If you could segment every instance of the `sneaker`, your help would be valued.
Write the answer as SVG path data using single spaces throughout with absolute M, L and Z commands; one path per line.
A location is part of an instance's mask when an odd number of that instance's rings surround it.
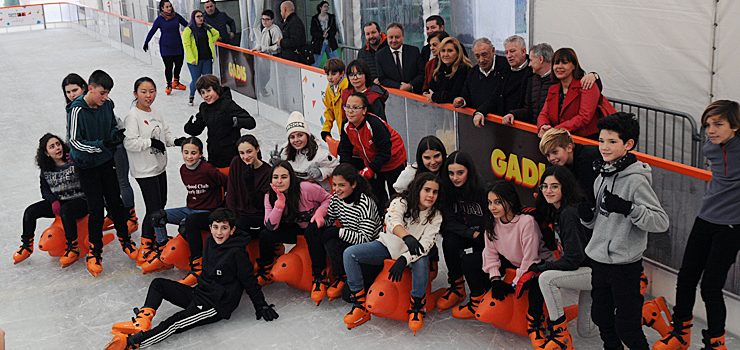
M 189 106 L 194 106 L 194 96 L 190 96 L 189 99 L 189 103 L 188 101 Z

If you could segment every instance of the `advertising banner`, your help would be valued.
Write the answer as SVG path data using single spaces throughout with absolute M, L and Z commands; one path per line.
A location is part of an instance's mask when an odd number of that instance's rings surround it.
M 256 99 L 254 76 L 254 57 L 244 53 L 217 46 L 221 80 L 221 84 L 228 87 L 233 90 L 251 98 Z
M 13 27 L 35 25 L 44 24 L 43 8 L 39 5 L 34 6 L 26 6 L 14 7 L 0 8 L 0 21 L 3 27 Z
M 129 46 L 134 47 L 134 42 L 133 33 L 132 22 L 128 21 L 129 20 L 125 20 L 120 22 L 120 34 L 121 42 Z
M 325 75 L 321 74 L 305 69 L 301 69 L 301 85 L 305 120 L 311 124 L 311 128 L 318 135 L 321 128 L 324 122 L 324 114 L 325 107 L 323 103 L 323 99 L 325 95 L 325 90 L 328 83 Z
M 539 140 L 535 134 L 489 121 L 482 128 L 476 128 L 473 124 L 470 116 L 459 114 L 458 119 L 458 131 L 459 149 L 471 155 L 472 159 L 484 181 L 490 183 L 503 180 L 515 182 L 522 204 L 528 206 L 534 206 L 534 195 L 540 176 L 544 172 L 547 163 L 546 158 L 538 150 Z

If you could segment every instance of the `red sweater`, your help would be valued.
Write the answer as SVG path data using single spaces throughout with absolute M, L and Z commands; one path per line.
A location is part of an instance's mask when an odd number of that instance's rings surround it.
M 184 163 L 180 169 L 180 173 L 182 181 L 186 188 L 188 193 L 186 201 L 187 208 L 198 210 L 212 210 L 221 206 L 223 201 L 222 198 L 222 189 L 226 187 L 227 181 L 227 177 L 220 172 L 212 165 L 205 161 L 201 161 L 199 165 L 193 170 L 188 169 Z

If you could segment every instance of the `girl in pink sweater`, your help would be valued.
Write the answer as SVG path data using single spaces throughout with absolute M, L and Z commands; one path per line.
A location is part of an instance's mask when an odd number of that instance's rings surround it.
M 298 179 L 289 161 L 279 161 L 272 169 L 270 190 L 265 195 L 264 203 L 265 211 L 265 227 L 260 234 L 260 257 L 256 260 L 259 266 L 258 279 L 261 285 L 271 282 L 270 272 L 274 259 L 274 246 L 278 243 L 296 243 L 296 235 L 303 234 L 308 241 L 313 237 L 316 230 L 324 226 L 326 215 L 331 197 L 320 185 Z
M 549 258 L 550 254 L 541 242 L 541 232 L 533 216 L 522 214 L 522 206 L 514 185 L 510 182 L 499 182 L 492 185 L 487 191 L 488 208 L 491 215 L 486 221 L 486 228 L 485 247 L 482 254 L 482 264 L 477 266 L 471 261 L 464 261 L 467 280 L 471 289 L 471 295 L 481 295 L 480 290 L 490 287 L 492 295 L 496 300 L 502 300 L 509 294 L 513 293 L 516 285 L 532 264 L 540 262 L 542 258 Z M 506 268 L 516 267 L 516 275 L 511 284 L 504 282 L 502 271 Z

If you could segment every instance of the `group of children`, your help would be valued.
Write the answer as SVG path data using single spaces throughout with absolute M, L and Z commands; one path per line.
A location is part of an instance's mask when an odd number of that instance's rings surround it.
M 108 95 L 114 83 L 106 72 L 95 71 L 76 96 L 68 96 L 68 142 L 48 133 L 40 139 L 37 154 L 43 200 L 28 207 L 24 215 L 22 244 L 13 257 L 17 264 L 31 255 L 36 218 L 61 216 L 68 245 L 60 265 L 71 266 L 80 256 L 75 220 L 88 215 L 90 250 L 86 258 L 88 271 L 95 277 L 102 273 L 103 207 L 107 208 L 125 253 L 147 273 L 172 268 L 160 255 L 169 238 L 164 225 L 175 224 L 190 246 L 190 272 L 179 282 L 158 278 L 151 283 L 146 300 L 131 321 L 116 323 L 108 350 L 144 347 L 191 328 L 230 317 L 245 289 L 254 304 L 257 318 L 270 321 L 279 317 L 273 306 L 266 302 L 259 286 L 272 282 L 271 269 L 282 243 L 295 243 L 301 234 L 308 244 L 313 282 L 310 296 L 315 302 L 348 294 L 352 305 L 343 322 L 351 329 L 371 319 L 366 303 L 368 282 L 362 265 L 383 265 L 384 259 L 396 260 L 388 272 L 390 281 L 402 281 L 406 266 L 411 269 L 409 328 L 421 330 L 426 308 L 451 309 L 455 318 L 472 319 L 486 292 L 497 300 L 528 291 L 528 332 L 534 349 L 573 349 L 573 341 L 568 329 L 560 288 L 579 290 L 579 335 L 590 336 L 597 326 L 606 349 L 648 349 L 642 328 L 641 259 L 647 245 L 647 232 L 667 232 L 668 218 L 651 186 L 651 168 L 631 154 L 639 135 L 639 123 L 633 115 L 619 112 L 599 120 L 599 147 L 575 145 L 567 131 L 552 128 L 543 135 L 539 148 L 552 165 L 541 176 L 535 208 L 524 208 L 514 185 L 504 181 L 485 186 L 469 154 L 463 151 L 448 152 L 436 136 L 426 136 L 418 143 L 415 162 L 407 165 L 404 142 L 369 99 L 366 81 L 349 95 L 343 65 L 329 59 L 327 73 L 334 98 L 325 99 L 328 127 L 322 128 L 322 139 L 330 143 L 333 120 L 340 130 L 338 158 L 321 149 L 300 112 L 291 113 L 286 128 L 287 145 L 266 163 L 257 138 L 240 130 L 256 128 L 254 119 L 231 99 L 230 91 L 213 75 L 204 75 L 195 84 L 204 101 L 183 128 L 189 136 L 176 137 L 153 105 L 158 90 L 151 78 L 139 78 L 134 84 L 134 104 L 121 125 L 116 121 Z M 701 119 L 709 138 L 703 151 L 712 164 L 713 177 L 687 247 L 679 278 L 672 332 L 655 344 L 655 349 L 685 349 L 689 343 L 695 289 L 703 272 L 702 293 L 708 308 L 709 330 L 702 331 L 707 349 L 723 349 L 725 312 L 721 288 L 740 245 L 735 218 L 740 182 L 740 169 L 731 164 L 740 154 L 736 133 L 740 124 L 740 108 L 736 102 L 722 100 L 711 104 Z M 140 185 L 146 208 L 139 249 L 130 237 L 113 158 L 118 146 L 123 144 L 131 174 Z M 188 193 L 185 207 L 167 208 L 166 151 L 171 146 L 179 146 L 184 161 L 179 173 Z M 442 236 L 442 252 L 447 266 L 449 286 L 434 305 L 425 305 L 431 269 L 436 271 L 438 234 Z M 163 299 L 184 309 L 152 328 L 152 320 Z M 257 270 L 253 271 L 245 245 L 259 238 Z M 347 69 L 354 81 L 365 75 L 361 61 Z M 208 161 L 203 155 L 204 143 L 197 137 L 207 128 Z M 513 280 L 504 282 L 507 268 L 515 270 Z M 327 275 L 327 256 L 331 264 L 331 275 Z M 201 231 L 210 230 L 204 243 Z

